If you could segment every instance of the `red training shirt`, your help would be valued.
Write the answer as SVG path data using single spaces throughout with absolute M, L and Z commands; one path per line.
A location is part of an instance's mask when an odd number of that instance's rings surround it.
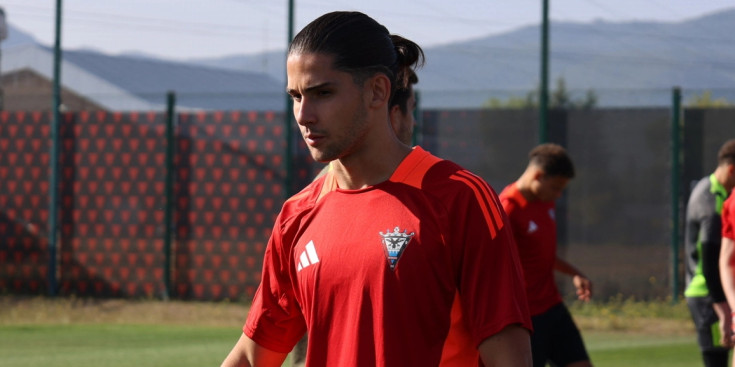
M 519 190 L 516 183 L 512 183 L 504 188 L 499 197 L 503 207 L 509 218 L 523 269 L 526 283 L 525 288 L 531 314 L 533 316 L 543 313 L 556 304 L 562 302 L 562 298 L 556 286 L 554 275 L 554 268 L 556 260 L 557 238 L 555 215 L 555 203 L 551 201 L 529 201 L 525 199 Z
M 307 366 L 435 366 L 439 364 L 450 327 L 450 313 L 456 296 L 468 329 L 468 337 L 474 349 L 484 340 L 513 323 L 531 329 L 520 264 L 508 222 L 492 189 L 481 179 L 451 162 L 436 158 L 417 146 L 402 162 L 388 181 L 360 190 L 339 189 L 331 172 L 311 184 L 284 204 L 266 249 L 262 279 L 243 329 L 244 333 L 261 346 L 280 352 L 289 352 L 308 328 Z
M 735 195 L 730 195 L 724 202 L 721 214 L 722 228 L 722 237 L 729 238 L 735 240 L 735 199 L 733 199 Z

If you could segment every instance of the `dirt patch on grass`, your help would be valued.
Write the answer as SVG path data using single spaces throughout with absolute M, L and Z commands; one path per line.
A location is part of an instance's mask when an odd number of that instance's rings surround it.
M 241 327 L 247 315 L 247 305 L 225 302 L 205 302 L 145 300 L 57 298 L 12 296 L 0 296 L 0 325 L 25 324 L 63 324 L 80 323 L 163 324 L 194 325 L 232 327 Z
M 77 298 L 60 298 L 11 296 L 0 296 L 0 325 L 39 324 L 109 323 L 116 324 L 161 324 L 215 326 L 238 328 L 242 326 L 247 315 L 248 305 L 229 302 L 211 302 L 143 300 Z M 625 332 L 658 335 L 688 335 L 694 332 L 691 320 L 679 318 L 651 317 L 641 317 L 609 312 L 605 307 L 592 312 L 582 312 L 572 307 L 571 311 L 577 324 L 582 331 L 617 332 Z M 635 310 L 635 305 L 626 308 Z
M 670 299 L 665 299 L 654 301 L 639 301 L 632 298 L 625 299 L 620 295 L 605 302 L 594 301 L 590 302 L 568 301 L 570 311 L 579 327 L 584 330 L 606 332 L 626 332 L 655 335 L 692 335 L 695 330 L 686 301 L 682 299 L 674 302 Z
M 624 317 L 612 318 L 601 316 L 574 316 L 575 321 L 581 331 L 610 332 L 623 332 L 640 334 L 661 335 L 692 335 L 695 331 L 693 324 L 690 320 L 655 318 L 633 317 Z

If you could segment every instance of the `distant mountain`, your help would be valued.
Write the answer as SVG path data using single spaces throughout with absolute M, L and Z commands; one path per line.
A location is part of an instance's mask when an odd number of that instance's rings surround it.
M 552 22 L 550 28 L 550 80 L 552 87 L 556 79 L 563 77 L 568 88 L 580 94 L 589 89 L 595 90 L 601 105 L 668 105 L 670 101 L 670 88 L 680 86 L 685 90 L 730 88 L 731 101 L 735 101 L 735 39 L 735 9 L 677 23 L 629 22 L 614 23 L 601 21 L 590 23 Z M 521 96 L 540 85 L 540 26 L 530 26 L 500 35 L 487 37 L 471 41 L 428 49 L 426 67 L 420 74 L 420 86 L 425 93 L 424 104 L 480 104 L 491 96 L 515 91 Z M 490 89 L 484 93 L 452 93 L 452 91 L 477 91 Z
M 64 49 L 60 65 L 63 87 L 88 100 L 96 106 L 115 111 L 148 110 L 164 108 L 168 91 L 175 91 L 177 108 L 184 110 L 229 110 L 270 111 L 284 108 L 284 95 L 282 82 L 264 73 L 223 69 L 197 64 L 155 58 L 141 53 L 124 55 L 111 55 L 91 49 Z M 10 26 L 8 43 L 3 42 L 2 63 L 4 73 L 20 73 L 25 70 L 47 80 L 53 78 L 52 67 L 54 60 L 53 49 L 39 43 L 25 33 Z
M 677 23 L 644 22 L 614 22 L 598 21 L 590 23 L 550 22 L 550 80 L 552 88 L 558 78 L 564 78 L 567 88 L 579 96 L 591 88 L 598 95 L 600 105 L 666 105 L 670 102 L 669 91 L 673 86 L 680 86 L 685 90 L 718 90 L 732 95 L 728 100 L 735 101 L 735 23 L 735 8 Z M 426 66 L 419 73 L 423 106 L 464 107 L 477 107 L 492 97 L 505 98 L 511 95 L 522 96 L 539 86 L 540 76 L 540 26 L 526 26 L 510 32 L 425 49 L 427 60 Z M 285 57 L 282 51 L 251 55 L 235 55 L 224 58 L 191 60 L 193 62 L 220 67 L 269 73 L 272 77 L 283 81 L 285 73 Z
M 557 79 L 564 78 L 568 90 L 574 96 L 581 96 L 589 90 L 596 92 L 599 106 L 666 106 L 670 104 L 670 89 L 675 86 L 683 87 L 685 95 L 709 90 L 713 91 L 713 97 L 735 101 L 735 8 L 680 22 L 615 22 L 597 21 L 589 23 L 557 22 L 552 20 L 550 27 L 550 85 L 553 89 Z M 425 48 L 427 63 L 419 73 L 422 106 L 434 108 L 476 108 L 491 98 L 506 99 L 511 96 L 521 97 L 538 87 L 540 79 L 540 26 L 523 27 L 510 32 L 439 46 Z M 240 71 L 266 73 L 281 83 L 285 81 L 285 51 L 271 51 L 257 54 L 186 60 L 191 64 Z M 3 49 L 19 44 L 36 43 L 32 36 L 11 26 L 10 37 L 2 43 Z M 134 54 L 135 58 L 152 59 L 150 55 Z
M 266 73 L 280 81 L 285 81 L 285 50 L 246 55 L 234 55 L 217 58 L 209 58 L 189 59 L 188 62 L 215 67 L 245 71 Z
M 8 37 L 0 43 L 3 49 L 12 47 L 28 45 L 38 44 L 38 42 L 33 36 L 26 32 L 8 23 L 7 25 L 8 29 Z
M 8 49 L 20 46 L 37 45 L 41 44 L 30 34 L 24 31 L 18 27 L 10 23 L 7 23 L 8 31 L 8 38 L 0 43 L 3 49 Z M 129 52 L 120 54 L 119 56 L 153 60 L 161 60 L 156 56 L 136 51 Z M 81 48 L 73 50 L 76 51 L 103 54 L 103 52 L 93 48 Z M 52 45 L 43 45 L 48 47 L 52 47 Z

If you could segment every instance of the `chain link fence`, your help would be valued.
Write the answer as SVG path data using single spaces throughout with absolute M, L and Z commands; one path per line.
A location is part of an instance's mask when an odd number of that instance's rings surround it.
M 28 294 L 48 293 L 48 263 L 56 260 L 60 294 L 105 297 L 159 297 L 165 289 L 164 263 L 170 258 L 171 297 L 197 300 L 250 299 L 260 280 L 261 259 L 276 215 L 286 196 L 286 176 L 292 177 L 291 193 L 306 185 L 322 166 L 311 161 L 298 133 L 293 133 L 294 151 L 291 172 L 285 168 L 286 130 L 283 111 L 209 111 L 181 110 L 176 114 L 173 219 L 170 228 L 164 222 L 166 202 L 166 113 L 161 111 L 110 112 L 101 110 L 66 112 L 61 123 L 59 258 L 48 259 L 50 112 L 18 110 L 0 112 L 0 292 Z M 735 137 L 735 108 L 684 109 L 680 177 L 672 178 L 671 107 L 635 108 L 599 108 L 588 110 L 552 110 L 549 121 L 549 140 L 567 147 L 576 165 L 577 175 L 558 204 L 560 254 L 585 272 L 595 282 L 597 297 L 603 299 L 620 295 L 645 299 L 663 298 L 672 294 L 672 281 L 674 258 L 671 242 L 681 234 L 672 232 L 671 182 L 680 180 L 679 206 L 686 204 L 690 183 L 714 170 L 717 150 L 724 141 Z M 417 142 L 435 155 L 455 161 L 486 179 L 498 191 L 515 180 L 525 168 L 528 151 L 539 142 L 537 110 L 483 109 L 424 109 L 420 114 Z M 172 252 L 165 255 L 163 238 L 166 230 L 173 230 Z M 560 283 L 565 294 L 573 291 L 566 279 Z

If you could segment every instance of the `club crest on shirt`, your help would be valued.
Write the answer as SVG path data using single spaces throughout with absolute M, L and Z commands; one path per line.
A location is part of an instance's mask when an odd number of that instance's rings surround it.
M 384 246 L 391 270 L 394 270 L 401 255 L 416 232 L 407 233 L 407 230 L 400 231 L 400 227 L 395 227 L 393 231 L 387 230 L 386 233 L 379 232 L 382 239 L 381 241 Z

